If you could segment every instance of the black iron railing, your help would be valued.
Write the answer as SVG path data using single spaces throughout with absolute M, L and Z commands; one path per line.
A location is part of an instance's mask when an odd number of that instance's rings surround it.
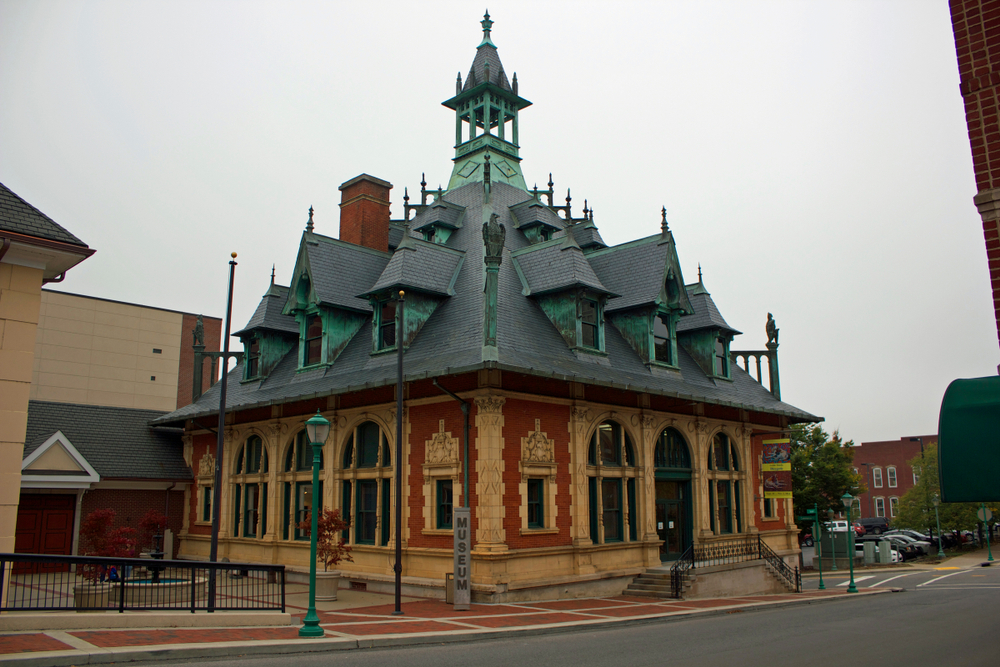
M 91 610 L 117 611 L 136 610 L 181 610 L 192 611 L 269 610 L 285 612 L 285 571 L 283 565 L 272 565 L 192 561 L 19 554 L 0 554 L 0 611 Z
M 801 577 L 798 568 L 792 568 L 766 544 L 759 534 L 727 540 L 690 545 L 671 567 L 671 582 L 673 597 L 678 598 L 682 597 L 684 582 L 689 571 L 696 568 L 730 564 L 763 559 L 776 577 L 796 592 L 801 592 Z

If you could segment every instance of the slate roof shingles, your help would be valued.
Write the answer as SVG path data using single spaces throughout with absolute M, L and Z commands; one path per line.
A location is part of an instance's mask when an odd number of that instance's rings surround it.
M 0 184 L 0 230 L 12 232 L 38 238 L 61 242 L 84 247 L 88 247 L 85 243 L 1 183 Z

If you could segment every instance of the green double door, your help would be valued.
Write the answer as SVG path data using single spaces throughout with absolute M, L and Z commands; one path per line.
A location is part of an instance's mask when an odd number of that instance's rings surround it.
M 691 543 L 691 520 L 690 480 L 664 479 L 655 480 L 656 494 L 655 518 L 657 534 L 662 541 L 660 548 L 660 561 L 671 561 L 677 559 Z

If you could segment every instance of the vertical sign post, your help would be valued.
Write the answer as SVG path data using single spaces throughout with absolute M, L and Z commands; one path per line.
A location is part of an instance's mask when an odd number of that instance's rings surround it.
M 467 506 L 453 509 L 454 533 L 454 608 L 457 611 L 466 611 L 470 609 L 471 592 L 471 528 L 471 510 Z

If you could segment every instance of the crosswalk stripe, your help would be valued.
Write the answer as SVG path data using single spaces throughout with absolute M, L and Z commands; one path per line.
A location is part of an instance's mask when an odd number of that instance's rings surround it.
M 874 575 L 867 575 L 865 576 L 855 577 L 854 580 L 855 583 L 869 579 L 874 578 Z M 838 586 L 847 586 L 850 584 L 850 580 L 846 581 L 836 585 Z

